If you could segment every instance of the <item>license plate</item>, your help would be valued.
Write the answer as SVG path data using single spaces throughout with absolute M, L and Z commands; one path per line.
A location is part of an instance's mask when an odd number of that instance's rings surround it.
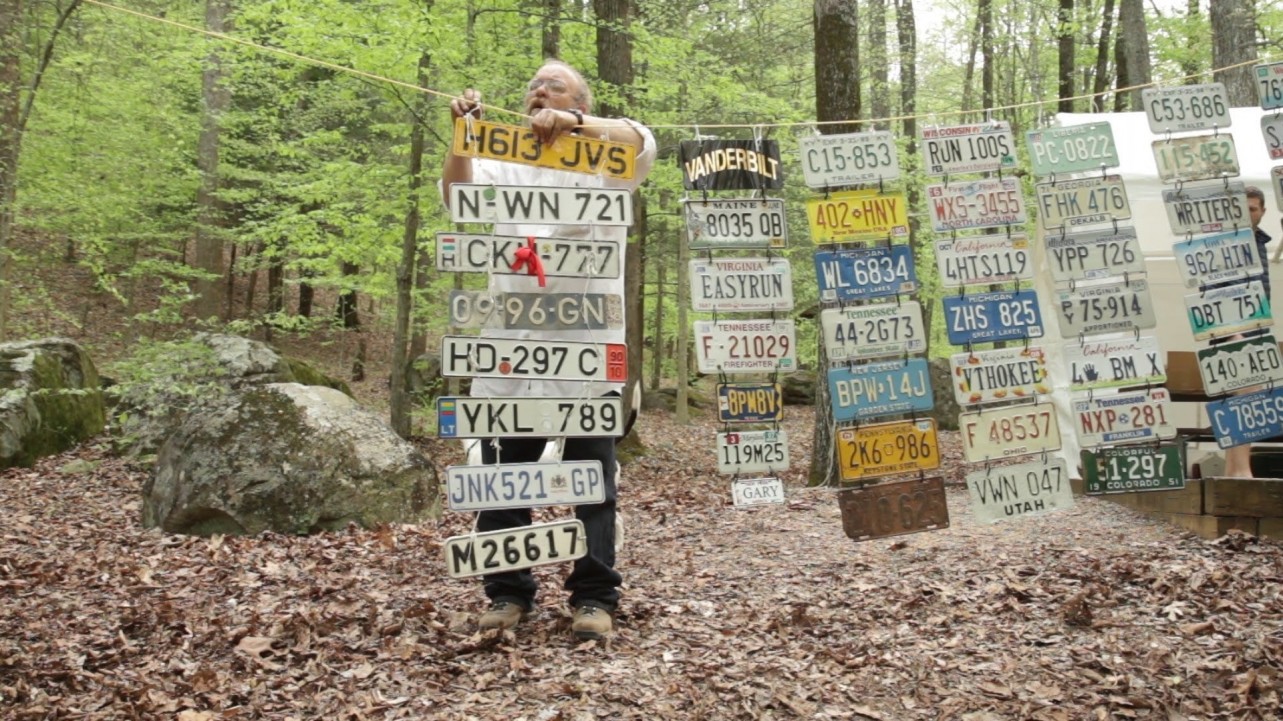
M 563 134 L 550 144 L 540 142 L 529 127 L 508 125 L 475 119 L 458 118 L 455 122 L 453 142 L 453 153 L 460 156 L 483 158 L 525 165 L 631 180 L 636 173 L 636 148 L 628 144 L 594 138 L 585 135 Z
M 437 399 L 438 423 L 438 436 L 442 438 L 549 437 L 618 437 L 623 431 L 621 399 L 617 397 L 577 398 L 514 397 L 510 398 L 460 397 L 442 397 Z
M 1242 395 L 1232 396 L 1205 404 L 1219 448 L 1227 448 L 1262 440 L 1283 434 L 1283 388 L 1273 388 Z
M 1238 177 L 1240 170 L 1233 136 L 1227 134 L 1170 138 L 1154 141 L 1151 145 L 1161 180 L 1167 183 Z
M 806 200 L 808 221 L 812 240 L 818 244 L 901 238 L 908 236 L 907 203 L 905 194 L 901 192 L 883 193 L 871 190 L 834 193 L 820 199 Z
M 741 422 L 746 423 L 777 422 L 782 419 L 784 405 L 783 400 L 782 387 L 775 383 L 730 383 L 717 385 L 718 405 L 718 421 L 724 423 Z
M 1028 236 L 1023 233 L 1012 233 L 969 237 L 937 241 L 936 246 L 937 267 L 942 285 L 948 288 L 1029 280 L 1033 279 L 1033 265 L 1030 261 Z
M 1283 382 L 1283 364 L 1276 339 L 1273 335 L 1264 335 L 1240 341 L 1216 345 L 1198 350 L 1197 357 L 1204 393 L 1209 396 L 1218 396 L 1237 390 L 1263 384 Z
M 1009 124 L 1006 120 L 986 123 L 941 127 L 928 127 L 923 129 L 920 140 L 924 167 L 928 175 L 950 175 L 979 172 L 992 172 L 1016 168 L 1015 145 Z
M 869 248 L 826 251 L 816 251 L 814 258 L 820 301 L 839 301 L 860 300 L 914 292 L 917 288 L 916 271 L 911 248 L 905 244 Z
M 805 183 L 808 187 L 817 189 L 869 183 L 889 182 L 899 178 L 900 174 L 895 137 L 890 131 L 873 131 L 862 133 L 806 136 L 799 139 L 799 151 Z
M 695 321 L 695 336 L 699 373 L 793 372 L 797 368 L 795 327 L 794 320 Z
M 575 560 L 587 556 L 587 542 L 582 520 L 572 519 L 550 523 L 536 524 L 490 532 L 456 536 L 446 539 L 444 547 L 448 576 L 458 578 L 520 570 L 548 564 Z
M 1271 184 L 1274 190 L 1277 205 L 1283 208 L 1283 166 L 1277 166 L 1271 169 Z
M 970 463 L 1058 450 L 1062 445 L 1054 405 L 1050 403 L 1013 405 L 959 414 L 959 425 L 965 459 Z
M 931 215 L 933 230 L 940 232 L 1026 223 L 1027 219 L 1025 204 L 1019 180 L 1015 178 L 1003 178 L 971 181 L 972 182 L 931 185 L 927 185 L 927 200 Z
M 1016 339 L 1042 337 L 1043 329 L 1037 297 L 1034 290 L 988 293 L 963 296 L 945 296 L 942 300 L 946 321 L 949 342 L 956 345 Z
M 627 382 L 627 351 L 625 345 L 536 339 L 479 338 L 474 336 L 443 336 L 441 340 L 442 375 L 446 377 L 517 378 L 618 382 Z
M 463 512 L 519 508 L 602 503 L 605 495 L 601 463 L 594 460 L 503 464 L 499 465 L 453 465 L 446 468 L 446 499 L 449 510 Z
M 1069 126 L 1026 132 L 1033 171 L 1036 176 L 1045 177 L 1055 174 L 1070 173 L 1116 167 L 1120 162 L 1111 126 L 1108 122 L 1096 122 Z
M 1152 389 L 1145 392 L 1076 398 L 1072 402 L 1072 411 L 1076 418 L 1076 432 L 1081 447 L 1090 447 L 1170 439 L 1176 437 L 1177 429 L 1167 418 L 1171 404 L 1169 392 L 1165 389 Z
M 492 328 L 514 330 L 598 330 L 623 328 L 624 319 L 622 299 L 620 295 L 593 293 L 491 293 L 487 291 L 452 290 L 449 298 L 450 308 L 450 324 L 458 328 Z
M 768 478 L 738 479 L 732 482 L 732 498 L 734 507 L 746 507 L 773 504 L 782 504 L 785 500 L 785 493 L 782 481 L 778 478 Z
M 872 363 L 860 366 L 831 368 L 826 372 L 832 406 L 833 417 L 836 422 L 864 420 L 896 414 L 929 411 L 935 406 L 927 361 L 921 357 L 912 359 Z
M 724 258 L 720 259 L 689 261 L 691 301 L 693 310 L 702 312 L 719 311 L 753 311 L 792 310 L 794 303 L 791 264 L 786 258 Z
M 1249 330 L 1273 325 L 1270 306 L 1261 282 L 1254 280 L 1247 283 L 1207 290 L 1184 296 L 1188 317 L 1195 340 L 1205 340 L 1209 338 L 1235 334 Z
M 1121 282 L 1108 282 L 1091 286 L 1078 286 L 1072 290 L 1057 291 L 1055 295 L 1061 336 L 1066 338 L 1154 328 L 1156 324 L 1156 317 L 1147 280 L 1138 279 Z
M 933 470 L 940 466 L 940 458 L 935 420 L 897 421 L 881 424 L 864 425 L 853 429 L 838 429 L 837 438 L 838 463 L 842 480 L 849 481 L 913 471 Z
M 1082 450 L 1080 457 L 1085 484 L 1085 493 L 1089 495 L 1143 491 L 1157 491 L 1181 489 L 1185 487 L 1184 458 L 1184 446 L 1181 442 L 1168 444 Z
M 1283 108 L 1283 61 L 1273 63 L 1263 64 L 1254 66 L 1253 70 L 1257 81 L 1258 95 L 1261 107 L 1266 110 Z
M 1117 339 L 1095 338 L 1080 344 L 1071 344 L 1065 347 L 1065 355 L 1072 391 L 1090 390 L 1135 385 L 1161 385 L 1166 382 L 1165 358 L 1155 336 L 1143 336 L 1136 338 L 1132 333 Z
M 682 172 L 683 187 L 688 190 L 712 191 L 781 189 L 783 185 L 778 140 L 759 139 L 706 139 L 681 141 L 678 146 L 678 162 Z
M 436 268 L 444 272 L 464 272 L 527 275 L 526 266 L 514 270 L 517 249 L 527 247 L 527 237 L 501 236 L 439 232 L 436 236 Z M 535 242 L 536 253 L 539 255 L 546 277 L 586 277 L 619 278 L 621 271 L 620 244 L 616 242 L 546 238 L 537 238 Z
M 1039 212 L 1044 228 L 1074 227 L 1088 224 L 1130 219 L 1132 214 L 1123 179 L 1117 175 L 1109 175 L 1039 184 L 1035 186 Z
M 1109 277 L 1145 271 L 1145 264 L 1135 229 L 1130 226 L 1121 226 L 1115 229 L 1064 232 L 1046 238 L 1047 255 L 1053 278 L 1060 282 L 1071 282 Z
M 1263 273 L 1261 259 L 1257 257 L 1258 247 L 1251 229 L 1245 227 L 1236 231 L 1197 238 L 1175 244 L 1173 250 L 1177 267 L 1186 287 L 1194 288 L 1220 282 L 1233 281 Z
M 1045 354 L 1040 347 L 1023 347 L 954 354 L 950 359 L 951 377 L 954 396 L 961 406 L 1013 400 L 1051 393 Z
M 1169 224 L 1174 234 L 1183 235 L 1190 233 L 1210 233 L 1242 227 L 1246 228 L 1250 225 L 1244 184 L 1239 181 L 1211 187 L 1184 187 L 1174 190 L 1163 190 L 1162 196 Z
M 786 433 L 781 430 L 762 430 L 722 433 L 718 433 L 716 443 L 719 473 L 727 475 L 740 473 L 773 472 L 788 469 L 790 461 Z
M 1141 92 L 1142 103 L 1151 131 L 1156 134 L 1202 130 L 1223 129 L 1230 127 L 1231 123 L 1225 89 L 1222 82 L 1161 88 L 1146 88 Z
M 733 199 L 713 200 L 684 200 L 684 209 L 690 249 L 699 250 L 784 248 L 787 243 L 787 226 L 783 199 Z
M 821 311 L 820 320 L 824 347 L 829 361 L 844 361 L 887 356 L 898 356 L 926 351 L 926 343 L 920 305 L 916 300 L 899 304 L 889 303 L 837 309 L 829 308 Z
M 840 491 L 838 497 L 844 533 L 857 542 L 924 531 L 948 528 L 950 523 L 943 479 L 938 477 L 877 484 Z
M 628 226 L 633 224 L 633 212 L 630 191 L 623 189 L 564 187 L 520 186 L 453 183 L 451 187 L 451 220 L 457 223 L 514 223 L 518 224 Z
M 969 473 L 966 477 L 971 509 L 978 522 L 993 522 L 1031 516 L 1068 508 L 1073 505 L 1073 493 L 1070 485 L 1067 465 L 1061 458 L 1047 462 L 1040 461 L 990 468 Z
M 1263 115 L 1261 119 L 1261 128 L 1267 151 L 1271 160 L 1283 159 L 1283 114 L 1277 113 L 1268 115 Z

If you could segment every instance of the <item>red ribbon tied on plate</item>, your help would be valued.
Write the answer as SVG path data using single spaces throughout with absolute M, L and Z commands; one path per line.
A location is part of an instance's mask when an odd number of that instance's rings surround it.
M 525 266 L 527 274 L 537 276 L 539 287 L 546 287 L 546 278 L 540 257 L 537 253 L 534 236 L 527 236 L 527 246 L 516 249 L 515 258 L 511 266 L 514 271 L 519 271 Z

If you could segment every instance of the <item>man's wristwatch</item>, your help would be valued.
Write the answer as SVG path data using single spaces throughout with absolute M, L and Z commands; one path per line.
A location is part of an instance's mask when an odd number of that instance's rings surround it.
M 576 119 L 576 127 L 570 132 L 577 134 L 579 133 L 579 129 L 584 125 L 584 115 L 579 109 L 572 108 L 567 111 L 572 114 Z

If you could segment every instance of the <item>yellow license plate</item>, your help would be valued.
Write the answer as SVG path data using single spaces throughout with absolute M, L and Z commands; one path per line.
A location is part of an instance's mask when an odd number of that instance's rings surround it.
M 831 194 L 828 198 L 807 200 L 808 221 L 813 241 L 817 243 L 849 242 L 904 237 L 908 236 L 907 203 L 904 193 L 882 193 L 875 191 L 851 191 Z
M 472 120 L 472 133 L 468 133 L 466 119 L 460 118 L 455 121 L 453 151 L 456 155 L 489 159 L 546 168 L 632 180 L 636 169 L 636 148 L 627 144 L 575 135 L 561 135 L 550 147 L 539 143 L 530 128 L 476 120 Z
M 912 471 L 937 469 L 940 465 L 940 459 L 935 420 L 927 420 L 901 421 L 863 426 L 851 429 L 839 429 L 837 436 L 837 450 L 842 481 L 850 481 Z

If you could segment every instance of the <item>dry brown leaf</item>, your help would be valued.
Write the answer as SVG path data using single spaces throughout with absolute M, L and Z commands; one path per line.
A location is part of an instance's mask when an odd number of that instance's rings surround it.
M 1200 635 L 1205 633 L 1209 633 L 1215 630 L 1214 623 L 1211 621 L 1179 625 L 1179 630 L 1184 634 L 1190 636 Z

